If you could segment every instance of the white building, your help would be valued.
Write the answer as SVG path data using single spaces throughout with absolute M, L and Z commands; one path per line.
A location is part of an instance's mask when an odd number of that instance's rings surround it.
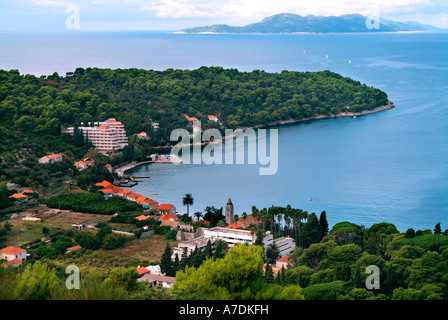
M 141 278 L 137 279 L 137 282 L 141 282 L 144 281 L 148 282 L 148 283 L 150 287 L 159 286 L 166 288 L 171 288 L 172 286 L 175 282 L 176 281 L 174 277 L 172 277 L 161 275 L 156 275 L 149 273 L 145 273 Z
M 5 260 L 6 260 L 8 265 L 17 266 L 21 265 L 26 259 L 26 250 L 24 249 L 12 246 L 7 246 L 7 247 L 0 250 L 0 259 Z
M 290 237 L 281 237 L 283 238 L 278 238 L 273 241 L 279 251 L 279 256 L 282 257 L 286 256 L 287 255 L 293 251 L 295 247 L 295 243 L 293 239 Z
M 84 137 L 88 139 L 95 147 L 101 151 L 106 151 L 119 150 L 124 148 L 128 143 L 128 139 L 126 135 L 126 132 L 122 123 L 113 118 L 111 118 L 104 122 L 88 123 L 88 126 L 83 126 L 83 122 L 81 126 L 77 129 L 82 130 Z M 74 127 L 68 127 L 66 133 L 73 135 L 74 133 Z
M 44 164 L 50 163 L 50 164 L 54 162 L 61 161 L 62 161 L 62 155 L 60 154 L 50 154 L 52 155 L 47 155 L 39 159 L 38 162 Z
M 210 240 L 213 249 L 216 241 L 223 240 L 231 247 L 235 246 L 237 243 L 254 244 L 256 240 L 256 234 L 252 234 L 251 230 L 245 230 L 217 227 L 208 229 L 204 229 L 204 235 L 196 238 L 179 243 L 177 247 L 174 250 L 171 258 L 174 260 L 177 253 L 179 259 L 181 259 L 184 248 L 187 248 L 187 255 L 190 255 L 196 248 L 203 249 L 206 247 L 209 240 Z M 270 245 L 274 243 L 273 237 L 268 230 L 263 239 L 265 251 Z

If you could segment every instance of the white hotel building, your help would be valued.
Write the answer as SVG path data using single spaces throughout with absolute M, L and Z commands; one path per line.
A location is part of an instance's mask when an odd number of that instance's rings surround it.
M 103 122 L 93 122 L 91 127 L 91 123 L 88 123 L 89 126 L 84 126 L 83 122 L 78 129 L 82 130 L 84 137 L 88 139 L 100 152 L 102 151 L 104 152 L 123 149 L 128 143 L 128 139 L 123 124 L 115 119 L 111 118 Z M 69 127 L 66 132 L 73 135 L 74 131 L 74 127 Z
M 209 240 L 210 240 L 213 250 L 217 240 L 223 240 L 231 247 L 235 246 L 237 243 L 254 244 L 257 236 L 248 230 L 235 229 L 220 227 L 215 227 L 213 228 L 203 230 L 203 236 L 198 237 L 193 239 L 181 242 L 175 247 L 171 259 L 175 260 L 176 253 L 179 259 L 181 259 L 184 248 L 187 248 L 187 256 L 197 248 L 201 250 L 205 249 Z M 285 237 L 274 240 L 272 234 L 267 230 L 263 239 L 265 252 L 271 244 L 275 244 L 279 250 L 280 257 L 284 256 L 290 253 L 294 250 L 295 244 L 293 239 L 289 237 Z

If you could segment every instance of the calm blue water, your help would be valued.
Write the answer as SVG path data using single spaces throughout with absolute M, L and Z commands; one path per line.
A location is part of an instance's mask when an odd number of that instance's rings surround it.
M 364 117 L 315 121 L 279 127 L 279 165 L 277 175 L 259 176 L 259 165 L 178 165 L 154 164 L 141 167 L 133 172 L 152 176 L 132 189 L 134 191 L 152 197 L 162 203 L 173 203 L 181 214 L 187 211 L 181 201 L 185 193 L 191 193 L 195 201 L 189 212 L 202 211 L 208 205 L 223 207 L 231 196 L 237 214 L 249 213 L 253 204 L 259 208 L 274 205 L 284 206 L 288 204 L 318 214 L 325 209 L 330 225 L 345 220 L 369 226 L 374 223 L 385 221 L 394 223 L 399 230 L 432 228 L 440 221 L 443 229 L 448 229 L 448 36 L 444 34 L 365 34 L 291 35 L 182 35 L 159 33 L 110 33 L 50 34 L 46 35 L 0 34 L 0 68 L 38 75 L 51 74 L 55 71 L 62 75 L 79 67 L 138 68 L 161 70 L 168 68 L 194 69 L 203 66 L 219 66 L 247 71 L 261 69 L 271 72 L 286 70 L 307 71 L 330 70 L 386 91 L 397 108 Z

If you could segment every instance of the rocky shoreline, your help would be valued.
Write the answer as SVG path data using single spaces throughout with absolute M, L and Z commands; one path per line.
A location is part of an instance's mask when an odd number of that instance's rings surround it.
M 360 112 L 343 112 L 336 115 L 326 116 L 322 115 L 314 117 L 306 118 L 298 120 L 286 120 L 273 122 L 267 125 L 262 125 L 250 127 L 244 129 L 264 128 L 282 125 L 298 123 L 308 121 L 324 119 L 329 119 L 338 118 L 359 116 L 371 114 L 395 108 L 395 106 L 392 101 L 389 100 L 387 105 L 380 106 L 375 108 L 371 110 L 364 110 Z

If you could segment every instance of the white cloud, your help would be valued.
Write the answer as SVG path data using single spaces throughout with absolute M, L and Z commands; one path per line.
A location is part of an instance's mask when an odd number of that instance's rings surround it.
M 38 6 L 40 6 L 56 8 L 64 7 L 64 8 L 72 4 L 73 4 L 73 2 L 62 0 L 32 0 L 32 3 Z
M 127 0 L 128 2 L 139 3 L 143 10 L 154 11 L 157 17 L 169 18 L 202 17 L 254 18 L 265 17 L 276 13 L 287 12 L 303 15 L 313 14 L 316 15 L 339 15 L 349 13 L 353 13 L 368 14 L 373 6 L 377 8 L 386 13 L 401 12 L 410 12 L 414 11 L 419 7 L 428 7 L 435 1 L 425 0 L 336 0 L 332 1 L 324 0 L 230 0 L 226 1 L 218 0 L 205 1 L 201 0 Z

